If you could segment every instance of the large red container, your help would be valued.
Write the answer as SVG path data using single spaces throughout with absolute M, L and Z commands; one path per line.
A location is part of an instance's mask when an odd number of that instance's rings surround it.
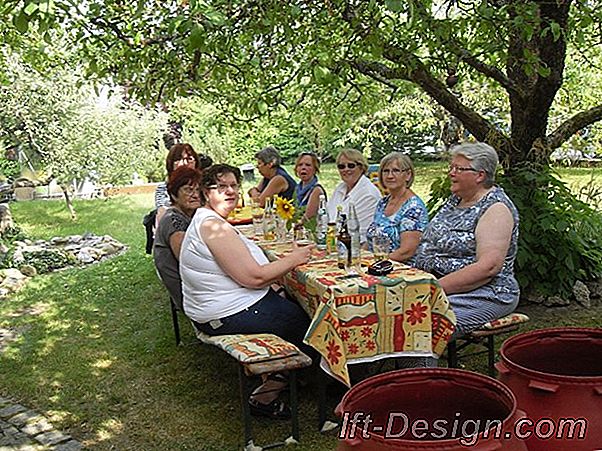
M 342 451 L 405 450 L 436 450 L 451 451 L 462 450 L 491 451 L 495 450 L 526 451 L 526 445 L 512 435 L 512 431 L 516 420 L 524 417 L 523 413 L 517 410 L 515 397 L 506 386 L 492 378 L 463 370 L 440 368 L 403 370 L 382 374 L 365 380 L 349 390 L 335 410 L 342 419 L 337 450 Z
M 522 430 L 531 433 L 526 443 L 530 451 L 589 451 L 602 449 L 602 329 L 574 328 L 553 328 L 530 332 L 513 336 L 504 342 L 500 351 L 501 361 L 496 364 L 499 374 L 499 380 L 508 385 L 515 394 L 519 408 L 525 411 L 530 422 L 523 425 Z

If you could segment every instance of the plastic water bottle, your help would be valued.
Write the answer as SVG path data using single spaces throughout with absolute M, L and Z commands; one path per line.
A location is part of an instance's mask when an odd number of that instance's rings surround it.
M 360 242 L 360 225 L 354 204 L 350 203 L 349 206 L 348 229 L 351 237 L 351 266 L 359 266 L 360 264 L 361 251 Z
M 324 195 L 320 195 L 319 200 L 319 206 L 317 214 L 317 240 L 316 238 L 317 249 L 321 250 L 325 250 L 327 246 L 328 220 L 328 214 L 326 210 L 326 201 Z

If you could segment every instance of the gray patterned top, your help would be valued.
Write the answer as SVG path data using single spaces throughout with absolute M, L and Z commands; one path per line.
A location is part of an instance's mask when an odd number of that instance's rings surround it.
M 519 294 L 519 287 L 514 275 L 514 262 L 517 251 L 519 217 L 517 209 L 501 187 L 495 187 L 473 206 L 464 208 L 457 207 L 461 199 L 453 194 L 429 224 L 423 234 L 422 239 L 417 251 L 415 266 L 440 277 L 458 270 L 476 261 L 476 246 L 475 231 L 479 220 L 489 207 L 496 203 L 501 202 L 509 208 L 514 220 L 510 244 L 501 271 L 486 285 L 493 289 L 497 296 L 499 301 L 506 303 L 514 302 Z

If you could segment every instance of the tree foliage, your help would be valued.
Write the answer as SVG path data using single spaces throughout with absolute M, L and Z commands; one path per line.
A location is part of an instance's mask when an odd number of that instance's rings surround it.
M 0 136 L 5 148 L 12 148 L 24 152 L 60 183 L 66 186 L 73 181 L 91 177 L 101 184 L 129 182 L 134 171 L 144 174 L 154 171 L 159 162 L 163 161 L 165 149 L 160 147 L 161 138 L 167 123 L 167 115 L 130 102 L 126 104 L 118 92 L 110 97 L 106 91 L 99 96 L 69 67 L 56 68 L 51 72 L 40 73 L 14 56 L 7 60 L 8 66 L 5 73 L 10 82 L 8 86 L 0 87 L 0 102 L 4 106 L 0 112 Z
M 407 95 L 406 84 L 417 86 L 458 120 L 478 140 L 492 144 L 501 155 L 504 181 L 514 187 L 513 197 L 522 210 L 521 245 L 529 250 L 528 242 L 547 230 L 525 208 L 545 214 L 558 183 L 547 168 L 550 153 L 578 134 L 588 133 L 602 117 L 599 82 L 593 83 L 586 94 L 573 96 L 572 84 L 579 86 L 580 73 L 600 70 L 595 65 L 602 41 L 602 9 L 593 1 L 559 0 L 486 0 L 475 2 L 452 0 L 303 0 L 284 2 L 273 0 L 190 0 L 144 1 L 92 0 L 80 4 L 66 0 L 57 0 L 43 11 L 34 0 L 10 0 L 0 14 L 7 15 L 21 32 L 35 24 L 46 37 L 53 23 L 66 27 L 84 58 L 91 76 L 110 77 L 127 88 L 131 94 L 156 101 L 179 95 L 199 94 L 222 110 L 233 110 L 247 121 L 284 107 L 285 111 L 306 105 L 303 115 L 328 135 L 346 118 L 345 111 L 333 114 L 342 102 L 364 113 L 382 102 Z M 573 280 L 583 274 L 590 278 L 602 269 L 602 260 L 594 251 L 591 266 L 574 259 L 564 259 L 566 272 Z M 542 253 L 520 263 L 526 267 L 545 264 L 540 274 L 552 275 L 556 255 L 541 248 Z M 486 86 L 498 95 L 490 105 L 477 104 L 467 90 Z M 583 237 L 559 232 L 556 247 L 574 251 L 581 248 L 576 241 Z M 582 210 L 576 203 L 565 201 L 565 223 L 577 222 Z M 572 272 L 569 260 L 578 266 Z

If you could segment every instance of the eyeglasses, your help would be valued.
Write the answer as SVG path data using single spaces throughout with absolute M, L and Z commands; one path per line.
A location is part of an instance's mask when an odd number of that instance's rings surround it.
M 236 183 L 234 184 L 220 184 L 209 186 L 208 189 L 217 189 L 219 193 L 223 193 L 227 191 L 229 187 L 230 188 L 234 191 L 238 191 L 240 187 L 240 185 Z
M 197 195 L 199 194 L 198 188 L 197 187 L 183 186 L 181 188 L 183 194 L 188 196 Z
M 197 160 L 192 156 L 191 155 L 184 157 L 184 156 L 177 160 L 175 161 L 178 162 L 194 162 Z
M 344 170 L 345 168 L 350 169 L 355 169 L 358 165 L 357 163 L 353 162 L 345 164 L 343 163 L 337 164 L 337 168 L 340 170 Z
M 390 174 L 397 176 L 404 172 L 406 172 L 410 170 L 408 169 L 402 169 L 396 168 L 393 168 L 389 169 L 384 169 L 383 168 L 382 173 L 384 176 L 388 176 Z
M 450 165 L 448 171 L 451 173 L 456 173 L 460 172 L 460 173 L 469 171 L 472 172 L 480 172 L 480 171 L 474 168 L 470 167 L 463 167 L 455 165 Z

